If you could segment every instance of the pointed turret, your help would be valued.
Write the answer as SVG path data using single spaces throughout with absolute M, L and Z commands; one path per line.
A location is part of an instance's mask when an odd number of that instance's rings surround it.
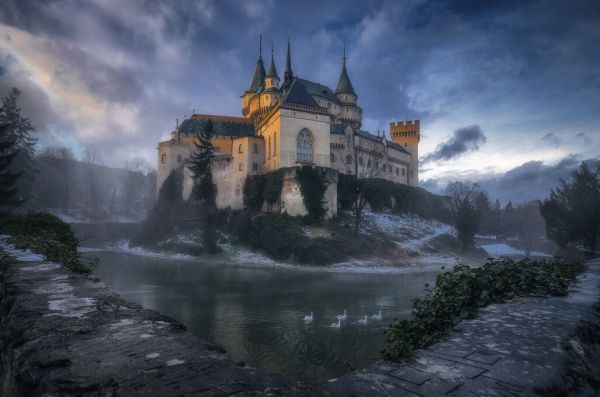
M 271 50 L 271 62 L 267 71 L 266 76 L 267 77 L 274 77 L 278 79 L 279 79 L 275 65 L 274 60 L 273 45 L 272 43 Z
M 259 58 L 257 62 L 256 70 L 255 70 L 251 85 L 248 91 L 255 92 L 259 90 L 264 87 L 265 71 L 264 64 L 262 58 L 262 36 L 261 34 L 259 44 Z
M 344 47 L 343 65 L 340 77 L 335 90 L 335 94 L 351 94 L 356 96 L 354 89 L 350 81 L 346 68 L 346 62 L 345 45 Z
M 267 91 L 277 91 L 279 86 L 279 79 L 275 65 L 274 60 L 273 45 L 272 43 L 271 50 L 271 61 L 265 77 L 265 87 Z
M 290 41 L 288 37 L 287 55 L 286 64 L 284 75 L 284 81 L 283 85 L 284 89 L 289 87 L 291 84 L 294 78 L 291 64 L 291 56 Z

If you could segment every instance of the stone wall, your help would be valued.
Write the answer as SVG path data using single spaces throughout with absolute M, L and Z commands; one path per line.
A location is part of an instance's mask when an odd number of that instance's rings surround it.
M 305 206 L 299 182 L 296 176 L 296 168 L 291 168 L 285 173 L 284 177 L 279 206 L 274 206 L 271 210 L 282 213 L 286 213 L 291 216 L 306 216 L 308 212 Z M 338 173 L 335 169 L 317 167 L 315 168 L 324 174 L 324 182 L 327 188 L 324 195 L 323 202 L 323 206 L 326 210 L 325 219 L 330 219 L 337 214 L 337 193 Z

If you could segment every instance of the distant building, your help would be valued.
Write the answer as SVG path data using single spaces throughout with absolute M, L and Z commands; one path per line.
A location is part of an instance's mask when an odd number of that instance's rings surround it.
M 202 130 L 208 120 L 213 122 L 216 135 L 212 142 L 216 150 L 213 166 L 213 175 L 217 188 L 217 205 L 236 209 L 243 208 L 243 186 L 246 176 L 267 173 L 277 169 L 309 165 L 332 169 L 342 173 L 355 173 L 357 166 L 373 170 L 372 175 L 398 183 L 418 186 L 418 145 L 420 138 L 420 121 L 390 122 L 390 142 L 383 133 L 372 134 L 362 129 L 362 109 L 358 105 L 358 96 L 353 87 L 346 68 L 346 58 L 344 53 L 341 73 L 335 89 L 295 76 L 292 69 L 291 50 L 288 42 L 285 70 L 281 82 L 277 72 L 272 51 L 269 67 L 265 72 L 261 50 L 250 86 L 242 95 L 242 117 L 196 114 L 183 121 L 171 134 L 171 139 L 158 144 L 158 189 L 171 171 L 182 166 L 193 151 L 196 133 Z M 193 174 L 184 166 L 184 198 L 189 198 L 194 181 Z M 335 214 L 337 208 L 329 208 L 329 215 Z M 287 206 L 288 212 L 303 213 Z M 328 205 L 334 205 L 332 198 Z

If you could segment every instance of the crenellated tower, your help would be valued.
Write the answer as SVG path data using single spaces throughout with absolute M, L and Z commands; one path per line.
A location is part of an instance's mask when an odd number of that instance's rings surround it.
M 418 186 L 418 146 L 420 139 L 420 120 L 410 121 L 390 122 L 390 137 L 392 142 L 400 145 L 411 154 L 411 163 L 408 171 L 409 185 L 414 186 Z

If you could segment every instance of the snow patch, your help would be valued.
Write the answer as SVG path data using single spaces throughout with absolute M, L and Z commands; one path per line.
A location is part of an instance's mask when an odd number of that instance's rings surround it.
M 49 310 L 53 312 L 60 312 L 58 313 L 52 313 L 48 315 L 55 315 L 63 317 L 73 317 L 80 318 L 91 311 L 95 310 L 95 299 L 87 297 L 75 297 L 71 295 L 69 298 L 56 300 L 50 300 L 48 303 Z
M 166 364 L 168 366 L 174 366 L 184 364 L 185 362 L 184 360 L 174 359 L 167 361 Z
M 56 263 L 50 262 L 48 263 L 43 263 L 35 266 L 31 266 L 21 267 L 20 270 L 25 271 L 31 271 L 35 272 L 40 271 L 47 271 L 56 269 L 61 267 L 61 265 Z
M 526 256 L 525 251 L 517 249 L 507 244 L 503 243 L 499 243 L 495 244 L 485 244 L 480 246 L 490 255 L 497 256 L 508 256 L 513 255 Z M 542 252 L 532 251 L 529 256 L 549 257 L 551 256 Z
M 146 353 L 146 358 L 150 359 L 154 359 L 159 357 L 160 355 L 159 353 L 155 352 L 147 354 Z
M 114 251 L 144 256 L 163 258 L 170 259 L 180 259 L 187 260 L 194 259 L 194 257 L 189 255 L 181 254 L 170 254 L 161 252 L 151 251 L 141 247 L 134 247 L 130 246 L 129 240 L 122 240 L 114 244 L 107 244 L 107 249 Z

